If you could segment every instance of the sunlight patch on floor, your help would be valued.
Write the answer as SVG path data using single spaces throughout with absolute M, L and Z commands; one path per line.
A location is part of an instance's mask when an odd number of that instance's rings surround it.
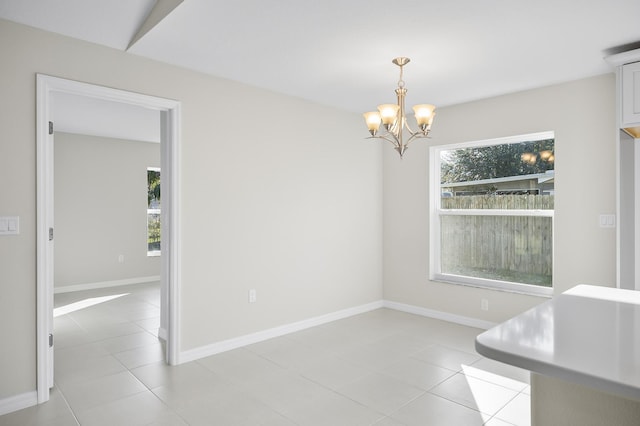
M 76 302 L 53 309 L 53 316 L 54 318 L 92 306 L 112 300 L 118 298 L 129 295 L 131 293 L 124 293 L 122 294 L 105 296 L 101 297 L 97 297 L 89 298 Z

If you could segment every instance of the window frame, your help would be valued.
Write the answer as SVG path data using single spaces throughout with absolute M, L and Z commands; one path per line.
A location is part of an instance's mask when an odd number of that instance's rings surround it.
M 532 295 L 548 297 L 553 296 L 554 237 L 555 232 L 554 210 L 488 209 L 441 209 L 441 152 L 458 149 L 480 147 L 548 139 L 554 139 L 555 145 L 555 133 L 550 131 L 536 133 L 450 144 L 436 145 L 429 147 L 429 186 L 430 239 L 429 279 L 435 281 Z M 552 282 L 551 287 L 458 275 L 442 273 L 441 268 L 441 230 L 440 223 L 443 216 L 518 216 L 551 217 L 552 247 Z

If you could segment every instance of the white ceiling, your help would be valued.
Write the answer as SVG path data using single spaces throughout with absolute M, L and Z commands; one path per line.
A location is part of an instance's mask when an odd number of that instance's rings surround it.
M 182 3 L 175 0 L 174 8 L 128 50 L 132 54 L 143 56 L 356 112 L 374 109 L 377 104 L 396 101 L 394 91 L 398 77 L 397 68 L 390 60 L 397 56 L 409 56 L 412 61 L 405 69 L 408 105 L 425 102 L 443 106 L 610 72 L 611 68 L 602 60 L 609 50 L 626 44 L 636 49 L 640 40 L 640 0 L 583 1 L 577 0 L 312 0 L 186 0 Z M 125 50 L 156 5 L 168 0 L 0 0 L 0 17 L 118 49 Z

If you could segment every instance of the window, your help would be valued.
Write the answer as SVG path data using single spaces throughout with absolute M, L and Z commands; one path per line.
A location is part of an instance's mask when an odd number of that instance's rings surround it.
M 161 238 L 161 207 L 160 174 L 160 169 L 153 167 L 147 167 L 147 188 L 148 192 L 147 215 L 147 256 L 160 256 Z
M 553 131 L 535 134 L 453 145 L 431 147 L 431 279 L 456 283 L 544 295 L 552 295 L 554 188 L 555 157 Z

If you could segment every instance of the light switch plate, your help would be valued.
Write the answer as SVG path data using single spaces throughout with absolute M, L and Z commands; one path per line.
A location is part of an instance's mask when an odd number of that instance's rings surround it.
M 613 214 L 601 214 L 599 217 L 599 224 L 601 228 L 615 228 L 616 224 L 616 216 Z
M 20 227 L 19 224 L 19 217 L 15 216 L 4 216 L 0 218 L 0 236 L 5 235 L 18 235 Z

